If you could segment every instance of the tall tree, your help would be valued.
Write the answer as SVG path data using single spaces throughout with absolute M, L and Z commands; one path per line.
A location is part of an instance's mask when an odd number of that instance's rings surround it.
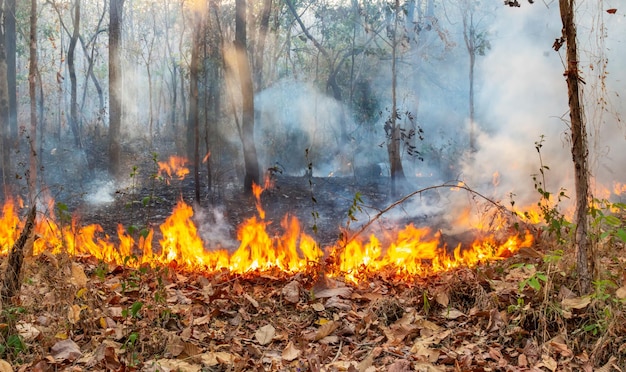
M 18 129 L 17 124 L 17 81 L 16 61 L 17 57 L 16 40 L 16 0 L 6 0 L 6 10 L 4 16 L 4 35 L 6 42 L 6 55 L 7 75 L 9 107 L 9 119 L 10 137 L 12 141 L 16 141 Z
M 391 190 L 392 194 L 396 194 L 396 180 L 404 180 L 404 175 L 401 158 L 401 129 L 397 121 L 399 117 L 397 105 L 397 52 L 399 44 L 402 41 L 398 37 L 398 28 L 400 7 L 399 0 L 395 0 L 394 13 L 394 21 L 391 40 L 392 54 L 391 70 L 392 68 L 392 105 L 390 117 L 385 124 L 385 130 L 387 137 L 387 148 L 390 166 L 391 186 Z
M 73 30 L 70 37 L 70 42 L 67 53 L 67 60 L 70 79 L 70 127 L 74 136 L 75 145 L 79 148 L 82 148 L 82 141 L 80 120 L 78 113 L 77 90 L 77 82 L 75 62 L 75 52 L 77 44 L 79 40 L 80 32 L 81 0 L 74 0 L 74 12 L 72 19 Z
M 124 0 L 111 0 L 109 11 L 109 106 L 109 129 L 108 138 L 109 162 L 109 170 L 112 176 L 118 179 L 121 175 L 121 161 L 120 157 L 121 147 L 121 126 L 122 106 L 121 101 L 122 97 L 121 88 L 121 65 L 120 48 L 122 41 L 122 32 L 123 10 Z
M 37 171 L 38 167 L 36 142 L 37 136 L 37 97 L 36 88 L 38 68 L 37 43 L 37 0 L 31 0 L 30 28 L 29 45 L 29 72 L 28 76 L 30 103 L 30 131 L 28 139 L 30 149 L 29 170 L 27 177 L 29 201 L 34 204 L 35 202 L 37 179 Z
M 589 184 L 588 153 L 587 133 L 583 114 L 582 91 L 579 84 L 581 80 L 578 62 L 577 39 L 577 29 L 575 19 L 576 0 L 559 0 L 559 6 L 562 25 L 562 37 L 554 43 L 554 48 L 557 52 L 565 42 L 566 46 L 566 70 L 564 74 L 567 83 L 571 138 L 571 150 L 574 167 L 575 191 L 575 199 L 576 207 L 574 217 L 575 228 L 574 239 L 574 246 L 576 251 L 577 263 L 576 267 L 580 282 L 580 292 L 587 295 L 591 290 L 594 267 L 593 254 L 593 247 L 588 235 L 589 223 L 588 219 L 590 198 Z M 507 0 L 504 4 L 513 7 L 520 7 L 518 0 Z
M 9 123 L 9 96 L 7 80 L 7 57 L 5 43 L 6 21 L 3 0 L 0 0 L 0 129 L 2 152 L 2 179 L 4 187 L 6 188 L 8 184 L 8 178 L 7 176 L 10 171 L 10 149 L 11 139 Z
M 202 42 L 204 39 L 204 28 L 206 13 L 205 6 L 201 6 L 192 12 L 193 21 L 192 38 L 192 46 L 190 67 L 189 86 L 189 113 L 187 129 L 189 138 L 193 144 L 193 148 L 188 142 L 188 148 L 193 159 L 195 190 L 196 201 L 200 199 L 200 191 L 199 166 L 200 162 L 199 147 L 200 140 L 199 91 L 198 87 L 201 70 L 201 60 L 200 55 L 202 51 Z M 206 5 L 206 1 L 201 4 Z
M 251 193 L 253 183 L 259 184 L 260 173 L 254 136 L 254 91 L 253 82 L 247 50 L 247 34 L 246 29 L 247 25 L 246 12 L 247 8 L 246 4 L 246 0 L 236 0 L 235 6 L 236 10 L 235 43 L 236 56 L 241 90 L 242 102 L 242 114 L 241 133 L 243 148 L 245 172 L 244 185 L 244 190 Z
M 588 154 L 587 133 L 583 116 L 583 105 L 581 101 L 582 92 L 579 83 L 581 79 L 579 74 L 577 44 L 577 28 L 575 22 L 575 0 L 559 0 L 561 18 L 563 26 L 563 37 L 566 43 L 566 51 L 567 69 L 565 73 L 567 82 L 570 113 L 571 149 L 574 166 L 576 203 L 575 220 L 576 225 L 575 236 L 575 244 L 577 252 L 577 271 L 580 278 L 581 292 L 586 294 L 590 292 L 593 272 L 593 258 L 592 246 L 588 236 L 588 218 L 590 197 L 589 192 L 589 173 L 587 160 Z

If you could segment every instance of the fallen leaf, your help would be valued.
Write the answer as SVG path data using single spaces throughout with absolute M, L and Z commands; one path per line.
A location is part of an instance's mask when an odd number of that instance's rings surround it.
M 340 297 L 346 298 L 350 298 L 352 291 L 353 290 L 349 287 L 339 287 L 335 288 L 329 288 L 321 290 L 318 292 L 314 292 L 315 299 L 316 298 L 327 298 L 339 296 Z
M 253 306 L 253 307 L 257 308 L 259 307 L 259 303 L 256 300 L 246 293 L 244 293 L 244 298 L 246 298 Z
M 286 360 L 287 361 L 292 361 L 300 357 L 301 353 L 301 350 L 300 350 L 294 346 L 293 342 L 290 341 L 282 352 L 282 359 Z
M 315 331 L 304 336 L 307 340 L 318 341 L 333 333 L 339 326 L 342 323 L 338 321 L 328 321 L 322 325 Z
M 442 289 L 440 290 L 439 290 L 435 296 L 435 301 L 443 307 L 447 307 L 449 303 L 449 297 L 447 292 Z
M 51 351 L 51 355 L 58 361 L 72 361 L 76 359 L 82 355 L 79 347 L 74 341 L 70 339 L 66 339 L 58 342 L 52 346 Z
M 270 324 L 268 324 L 258 329 L 255 334 L 255 337 L 258 343 L 263 346 L 269 344 L 272 340 L 274 336 L 276 331 L 274 327 Z
M 16 324 L 16 329 L 18 333 L 22 338 L 25 341 L 29 342 L 34 340 L 38 338 L 41 333 L 33 324 L 29 323 L 20 323 Z
M 578 310 L 586 308 L 591 302 L 591 298 L 588 296 L 583 297 L 565 298 L 561 301 L 561 307 L 565 310 L 577 309 Z
M 408 372 L 413 371 L 412 367 L 410 362 L 406 360 L 398 360 L 388 367 L 387 370 L 389 372 Z
M 281 293 L 284 299 L 288 302 L 294 304 L 298 303 L 300 300 L 300 291 L 301 287 L 299 281 L 293 280 L 282 288 Z
M 444 309 L 441 313 L 441 316 L 445 318 L 446 319 L 452 320 L 457 319 L 457 318 L 466 316 L 464 313 L 456 309 L 452 308 L 448 309 Z
M 626 286 L 623 286 L 616 290 L 615 296 L 619 299 L 621 300 L 626 299 Z
M 221 364 L 230 365 L 234 363 L 235 359 L 235 355 L 225 352 L 210 352 L 201 354 L 200 359 L 203 365 L 207 367 L 211 367 L 216 366 Z
M 88 279 L 84 271 L 84 270 L 80 264 L 73 262 L 71 268 L 71 272 L 70 283 L 77 287 L 77 288 L 81 288 L 86 287 L 88 280 Z
M 169 338 L 165 349 L 166 353 L 165 356 L 178 357 L 184 350 L 185 344 L 182 338 L 178 335 L 172 334 Z
M 311 308 L 317 312 L 321 312 L 325 310 L 325 306 L 323 304 L 319 303 L 313 303 L 311 306 Z
M 68 319 L 71 324 L 77 324 L 80 320 L 80 315 L 82 310 L 80 306 L 76 304 L 74 304 L 69 307 L 68 312 Z
M 611 14 L 615 14 L 617 11 L 617 9 L 615 8 L 610 8 L 612 9 L 607 9 L 607 13 Z
M 12 367 L 7 361 L 3 360 L 0 359 L 0 372 L 13 372 L 13 368 Z
M 201 372 L 201 366 L 199 365 L 191 364 L 185 361 L 174 359 L 160 359 L 154 362 L 154 366 L 158 366 L 158 368 L 164 368 L 155 370 L 156 371 L 167 371 L 190 372 Z

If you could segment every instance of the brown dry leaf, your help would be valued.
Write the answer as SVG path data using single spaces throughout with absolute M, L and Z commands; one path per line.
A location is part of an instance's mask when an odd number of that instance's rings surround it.
M 284 299 L 288 302 L 294 304 L 298 303 L 300 300 L 300 291 L 301 287 L 299 281 L 293 280 L 282 288 L 281 293 Z
M 460 317 L 465 317 L 466 315 L 462 312 L 454 308 L 449 308 L 451 309 L 445 309 L 441 312 L 441 316 L 445 318 L 445 319 L 452 320 L 457 319 Z
M 258 329 L 255 333 L 255 337 L 257 341 L 260 345 L 264 346 L 270 343 L 275 335 L 276 331 L 274 327 L 270 324 L 268 324 Z
M 185 346 L 185 343 L 179 335 L 171 334 L 168 338 L 168 340 L 165 351 L 166 351 L 166 356 L 178 357 L 184 350 Z
M 311 306 L 311 308 L 317 312 L 321 312 L 325 310 L 325 306 L 323 304 L 316 302 L 318 303 L 313 303 Z
M 417 356 L 418 360 L 427 361 L 433 363 L 437 361 L 440 355 L 440 351 L 433 349 L 429 347 L 433 342 L 432 338 L 427 339 L 418 339 L 415 343 L 411 349 L 411 353 Z
M 202 349 L 197 345 L 193 343 L 189 342 L 185 342 L 187 343 L 184 343 L 184 352 L 186 356 L 192 357 L 202 353 Z
M 24 341 L 29 342 L 34 340 L 38 338 L 41 333 L 33 324 L 29 323 L 20 323 L 16 324 L 16 329 L 18 333 L 22 338 Z
M 342 323 L 338 321 L 328 321 L 320 326 L 316 331 L 303 335 L 307 340 L 318 341 L 333 333 L 339 326 Z
M 71 324 L 77 324 L 80 320 L 80 315 L 82 310 L 80 306 L 76 304 L 74 304 L 69 307 L 68 312 L 68 319 Z
M 0 359 L 0 372 L 13 372 L 12 366 L 6 361 Z
M 244 293 L 244 298 L 246 298 L 253 306 L 253 307 L 257 308 L 259 307 L 259 303 L 256 300 L 246 293 Z
M 388 367 L 387 370 L 389 372 L 408 372 L 413 371 L 412 367 L 410 362 L 406 360 L 398 360 Z
M 351 287 L 347 287 L 343 286 L 345 287 L 329 288 L 323 289 L 319 291 L 314 293 L 315 298 L 324 298 L 337 297 L 335 296 L 346 298 L 350 298 L 352 291 Z
M 192 364 L 181 360 L 171 359 L 160 359 L 155 361 L 155 365 L 159 368 L 164 368 L 155 370 L 156 371 L 167 371 L 190 372 L 201 372 L 201 366 Z
M 80 349 L 76 343 L 70 339 L 66 339 L 58 342 L 52 346 L 51 351 L 51 355 L 58 361 L 71 361 L 75 360 L 82 355 Z
M 626 286 L 623 286 L 616 290 L 615 296 L 619 299 L 621 300 L 626 299 Z
M 293 342 L 290 341 L 282 352 L 282 359 L 286 360 L 287 361 L 292 361 L 300 357 L 301 353 L 301 350 L 300 350 L 294 346 Z
M 73 262 L 71 268 L 71 272 L 70 283 L 79 288 L 83 288 L 87 286 L 88 279 L 85 273 L 83 268 L 80 264 Z
M 448 307 L 449 301 L 449 296 L 446 290 L 442 288 L 438 290 L 435 296 L 435 301 L 439 304 L 444 307 Z
M 561 302 L 561 306 L 564 310 L 568 310 L 575 309 L 580 310 L 585 308 L 591 303 L 591 299 L 588 295 L 584 297 L 564 298 Z
M 551 349 L 555 352 L 566 358 L 568 358 L 573 357 L 573 353 L 568 347 L 565 342 L 564 338 L 562 335 L 558 335 L 549 341 L 548 343 Z
M 206 367 L 212 367 L 221 364 L 232 365 L 236 359 L 235 355 L 225 352 L 209 352 L 201 355 L 200 357 L 202 364 Z
M 497 310 L 495 308 L 490 311 L 490 315 L 488 324 L 486 329 L 489 333 L 498 331 L 500 329 L 504 326 L 506 325 L 506 313 L 502 313 Z
M 558 364 L 553 358 L 548 355 L 543 354 L 545 355 L 542 355 L 542 360 L 533 367 L 539 369 L 537 368 L 543 367 L 548 369 L 553 372 L 557 370 Z
M 208 324 L 211 320 L 212 318 L 210 314 L 208 314 L 201 317 L 193 319 L 193 325 L 199 326 L 197 325 L 203 325 Z
M 437 366 L 430 363 L 420 362 L 419 362 L 414 365 L 414 370 L 420 372 L 445 372 L 446 370 L 444 366 Z
M 117 356 L 115 348 L 112 344 L 108 343 L 101 343 L 96 349 L 93 355 L 86 365 L 88 368 L 92 368 L 96 366 L 102 367 L 108 370 L 117 370 L 122 366 Z

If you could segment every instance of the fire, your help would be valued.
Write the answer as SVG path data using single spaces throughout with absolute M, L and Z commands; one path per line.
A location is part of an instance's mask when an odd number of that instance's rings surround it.
M 74 255 L 88 255 L 110 263 L 135 267 L 146 264 L 171 266 L 183 270 L 211 273 L 226 271 L 236 274 L 263 273 L 283 273 L 288 275 L 298 273 L 315 274 L 323 270 L 327 275 L 344 278 L 352 282 L 366 281 L 374 275 L 384 275 L 390 278 L 410 281 L 412 277 L 426 275 L 463 266 L 472 266 L 509 257 L 522 247 L 530 246 L 533 242 L 532 235 L 527 232 L 498 239 L 493 234 L 483 236 L 467 246 L 448 247 L 442 240 L 441 233 L 410 225 L 384 236 L 355 237 L 350 241 L 339 242 L 322 250 L 313 237 L 305 233 L 298 219 L 292 216 L 285 216 L 280 224 L 279 233 L 269 233 L 271 222 L 264 220 L 260 198 L 263 188 L 256 186 L 254 190 L 259 214 L 244 221 L 237 230 L 238 248 L 233 252 L 217 247 L 206 247 L 193 220 L 193 208 L 180 199 L 171 214 L 159 228 L 160 236 L 157 247 L 153 247 L 154 229 L 138 236 L 127 232 L 122 225 L 118 225 L 116 238 L 109 237 L 99 225 L 80 226 L 76 218 L 70 222 L 60 223 L 53 217 L 38 216 L 33 254 L 67 252 Z M 0 220 L 0 241 L 5 255 L 17 238 L 21 224 L 13 200 L 6 200 Z
M 159 170 L 158 171 L 158 175 L 161 176 L 167 175 L 167 182 L 175 177 L 180 180 L 184 179 L 186 175 L 190 172 L 186 165 L 189 161 L 185 158 L 180 156 L 171 156 L 167 162 L 157 162 Z

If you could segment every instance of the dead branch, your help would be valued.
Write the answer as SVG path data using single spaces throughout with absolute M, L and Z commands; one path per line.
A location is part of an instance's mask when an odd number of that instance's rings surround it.
M 414 191 L 395 201 L 385 208 L 378 211 L 379 212 L 345 241 L 345 245 L 353 241 L 358 236 L 368 229 L 371 225 L 386 213 L 405 202 L 409 199 L 416 195 L 424 193 L 424 192 L 441 188 L 456 188 L 465 190 L 471 194 L 477 196 L 491 204 L 492 204 L 499 210 L 503 212 L 510 212 L 512 216 L 516 216 L 515 212 L 510 211 L 504 206 L 473 189 L 463 183 L 445 183 L 443 184 L 431 186 Z
M 21 286 L 21 273 L 24 257 L 25 248 L 28 242 L 32 245 L 33 240 L 29 238 L 33 235 L 33 231 L 35 223 L 36 207 L 34 204 L 30 211 L 23 229 L 18 239 L 14 244 L 9 254 L 7 267 L 5 272 L 3 284 L 0 296 L 1 296 L 3 302 L 7 301 L 19 293 Z

